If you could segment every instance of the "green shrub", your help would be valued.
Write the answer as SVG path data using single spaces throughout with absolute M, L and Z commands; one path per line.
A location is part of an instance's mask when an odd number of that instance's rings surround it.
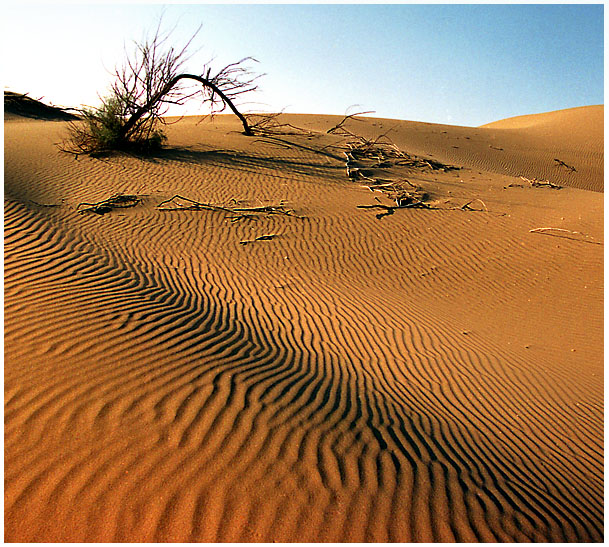
M 102 105 L 97 108 L 88 108 L 81 111 L 82 121 L 70 123 L 69 139 L 62 149 L 74 153 L 103 154 L 112 151 L 129 151 L 143 153 L 149 153 L 161 148 L 167 138 L 159 127 L 159 118 L 150 117 L 144 118 L 130 131 L 125 134 L 124 129 L 127 118 L 124 100 L 115 95 L 102 99 Z

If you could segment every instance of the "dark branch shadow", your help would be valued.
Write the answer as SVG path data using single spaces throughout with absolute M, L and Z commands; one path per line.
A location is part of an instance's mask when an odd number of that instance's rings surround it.
M 136 156 L 144 161 L 161 162 L 179 162 L 194 165 L 210 165 L 258 173 L 262 170 L 271 170 L 283 173 L 296 174 L 304 176 L 340 176 L 344 170 L 344 166 L 340 164 L 333 165 L 299 159 L 291 159 L 258 155 L 236 150 L 197 150 L 181 147 L 161 149 L 152 155 Z

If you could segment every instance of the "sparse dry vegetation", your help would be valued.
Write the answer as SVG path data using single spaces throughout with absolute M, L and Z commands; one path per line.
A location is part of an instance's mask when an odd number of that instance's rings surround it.
M 113 150 L 126 150 L 146 152 L 159 148 L 166 139 L 161 127 L 165 122 L 163 118 L 170 105 L 183 105 L 188 101 L 196 99 L 209 108 L 212 114 L 230 109 L 242 122 L 244 135 L 253 135 L 247 119 L 238 109 L 235 102 L 238 97 L 257 89 L 256 81 L 258 77 L 249 70 L 248 63 L 256 61 L 249 56 L 215 71 L 208 63 L 197 73 L 186 72 L 186 63 L 192 56 L 189 52 L 192 43 L 199 31 L 194 34 L 183 48 L 176 50 L 169 42 L 172 33 L 162 33 L 160 21 L 153 36 L 135 43 L 134 51 L 127 55 L 123 65 L 115 69 L 114 80 L 109 94 L 101 99 L 102 103 L 100 107 L 81 109 L 82 121 L 70 123 L 68 139 L 62 143 L 62 150 L 76 154 L 101 153 Z

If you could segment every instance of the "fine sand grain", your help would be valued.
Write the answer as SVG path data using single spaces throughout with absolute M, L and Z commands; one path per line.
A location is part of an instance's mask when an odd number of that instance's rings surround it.
M 309 131 L 255 138 L 240 134 L 238 120 L 222 115 L 211 122 L 188 118 L 168 127 L 169 149 L 148 160 L 123 155 L 97 159 L 60 153 L 54 144 L 65 136 L 66 122 L 13 119 L 5 122 L 5 540 L 11 542 L 308 541 L 603 541 L 603 106 L 512 119 L 474 128 L 368 118 L 348 121 L 348 130 L 372 138 L 385 133 L 401 151 L 461 169 L 440 169 L 389 159 L 363 171 L 364 177 L 348 179 L 342 149 L 350 138 L 326 133 L 341 117 L 286 115 L 281 120 Z M 275 207 L 291 214 L 251 213 L 245 217 L 220 210 L 159 210 L 158 205 L 177 194 L 194 201 L 229 208 Z M 429 208 L 394 208 L 390 190 L 380 191 L 370 179 L 419 191 Z M 137 196 L 135 207 L 80 214 L 81 202 L 95 203 L 119 194 Z

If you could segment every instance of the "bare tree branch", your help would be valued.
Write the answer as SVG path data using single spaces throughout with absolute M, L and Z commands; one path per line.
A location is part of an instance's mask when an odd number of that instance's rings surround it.
M 197 99 L 210 106 L 212 115 L 229 109 L 240 119 L 245 135 L 254 135 L 246 117 L 237 108 L 236 101 L 241 95 L 256 91 L 259 76 L 252 73 L 247 65 L 255 60 L 249 56 L 227 65 L 215 73 L 207 62 L 198 73 L 186 71 L 184 64 L 193 57 L 189 50 L 201 27 L 196 31 L 181 49 L 176 49 L 168 43 L 171 33 L 162 33 L 160 20 L 153 34 L 141 42 L 136 42 L 133 54 L 127 54 L 124 63 L 115 69 L 109 97 L 102 98 L 102 106 L 97 109 L 82 109 L 84 124 L 73 123 L 70 130 L 70 140 L 63 149 L 77 154 L 107 149 L 128 148 L 132 145 L 158 146 L 165 138 L 159 128 L 170 105 L 182 105 L 189 101 Z M 187 86 L 187 82 L 195 83 L 197 87 Z
M 344 118 L 337 124 L 333 127 L 327 130 L 328 134 L 334 133 L 340 130 L 344 134 L 351 136 L 354 134 L 344 129 L 344 124 L 350 119 L 355 119 L 355 116 L 359 116 L 361 115 L 374 113 L 376 111 L 361 111 L 363 112 L 358 112 L 351 114 L 345 114 Z

